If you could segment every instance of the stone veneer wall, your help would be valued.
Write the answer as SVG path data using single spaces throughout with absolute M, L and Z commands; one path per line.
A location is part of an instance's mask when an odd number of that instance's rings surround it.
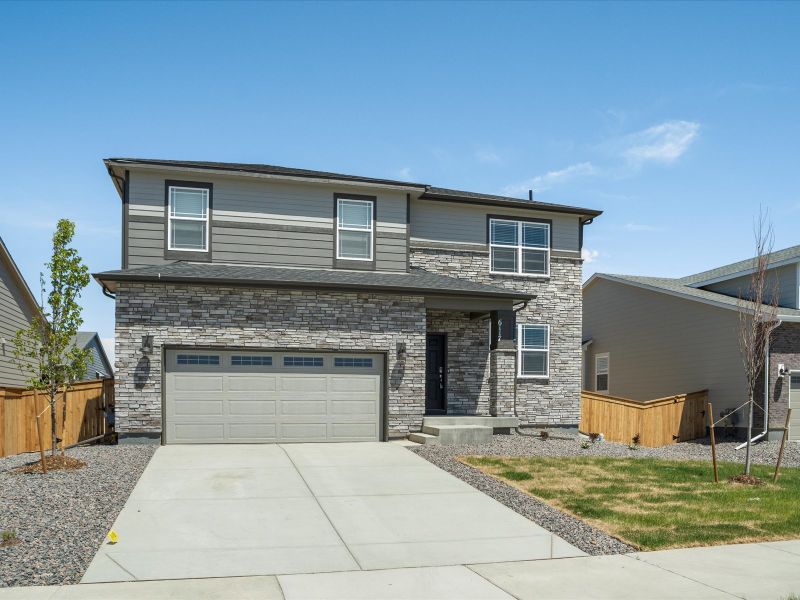
M 427 333 L 447 333 L 447 373 L 446 386 L 448 414 L 475 415 L 489 416 L 489 326 L 486 320 L 470 320 L 470 313 L 451 310 L 438 310 L 428 309 L 427 314 Z
M 116 294 L 116 356 L 115 393 L 117 428 L 120 433 L 160 433 L 162 428 L 161 365 L 162 349 L 164 345 L 331 350 L 362 350 L 387 353 L 388 386 L 388 426 L 390 435 L 397 436 L 420 430 L 425 402 L 425 349 L 426 315 L 423 297 L 409 296 L 145 283 L 120 282 Z M 154 335 L 154 352 L 146 356 L 140 352 L 143 334 Z M 407 357 L 400 361 L 396 354 L 396 342 L 406 342 Z
M 787 373 L 783 378 L 779 377 L 779 364 L 784 364 L 786 370 L 800 370 L 800 323 L 784 323 L 774 331 L 770 344 L 770 388 L 769 425 L 770 429 L 783 428 L 789 406 L 790 377 Z M 759 433 L 763 428 L 763 415 L 757 408 L 754 412 L 754 429 Z M 756 386 L 756 403 L 763 404 L 763 377 Z M 776 433 L 770 436 L 773 439 L 780 439 L 780 434 Z M 746 415 L 740 424 L 746 426 Z
M 528 306 L 517 314 L 517 323 L 549 324 L 551 331 L 550 356 L 550 377 L 546 379 L 517 379 L 517 411 L 524 424 L 541 425 L 576 425 L 580 419 L 582 297 L 581 292 L 581 258 L 551 257 L 551 275 L 547 279 L 507 275 L 489 274 L 489 252 L 485 250 L 469 250 L 412 246 L 410 260 L 411 266 L 452 276 L 526 292 L 538 295 Z

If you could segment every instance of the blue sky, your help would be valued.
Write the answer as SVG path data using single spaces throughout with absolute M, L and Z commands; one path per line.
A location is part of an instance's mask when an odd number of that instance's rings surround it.
M 581 4 L 576 2 L 551 4 L 495 3 L 318 4 L 2 3 L 0 11 L 0 232 L 29 282 L 35 289 L 56 220 L 63 216 L 77 221 L 77 246 L 93 272 L 120 266 L 120 203 L 100 160 L 117 156 L 257 162 L 412 180 L 447 187 L 524 196 L 532 186 L 539 200 L 600 208 L 606 213 L 587 229 L 585 276 L 595 271 L 678 276 L 747 257 L 752 251 L 752 220 L 762 204 L 774 220 L 776 248 L 798 244 L 795 221 L 800 217 L 800 40 L 800 3 Z M 113 339 L 113 305 L 93 282 L 84 294 L 86 327 Z

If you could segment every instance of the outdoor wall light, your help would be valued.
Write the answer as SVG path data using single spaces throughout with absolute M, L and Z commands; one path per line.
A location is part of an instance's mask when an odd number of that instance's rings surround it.
M 146 334 L 142 336 L 142 343 L 141 350 L 143 354 L 149 354 L 153 352 L 154 340 L 154 336 L 150 334 Z
M 398 359 L 405 359 L 407 354 L 406 343 L 404 342 L 397 342 L 396 347 L 396 352 Z

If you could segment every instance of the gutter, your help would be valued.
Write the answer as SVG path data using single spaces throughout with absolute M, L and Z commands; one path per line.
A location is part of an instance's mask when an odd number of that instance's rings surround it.
M 223 278 L 211 278 L 165 275 L 166 276 L 108 275 L 97 273 L 91 276 L 104 288 L 104 293 L 107 297 L 111 293 L 105 282 L 135 282 L 146 283 L 150 282 L 173 283 L 188 285 L 195 284 L 240 287 L 295 289 L 320 289 L 359 293 L 371 292 L 380 293 L 407 293 L 426 296 L 465 297 L 492 299 L 503 299 L 527 302 L 535 296 L 510 290 L 506 291 L 491 292 L 480 290 L 437 289 L 395 285 L 368 285 L 347 283 L 259 280 Z

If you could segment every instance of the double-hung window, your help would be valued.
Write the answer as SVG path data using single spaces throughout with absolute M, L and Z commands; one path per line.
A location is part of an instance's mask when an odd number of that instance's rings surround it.
M 549 325 L 531 324 L 519 324 L 518 328 L 517 341 L 517 354 L 518 376 L 522 378 L 549 378 L 549 360 L 550 330 Z
M 204 187 L 169 186 L 168 191 L 169 208 L 168 247 L 171 250 L 208 252 L 209 221 L 209 189 Z
M 494 273 L 513 273 L 526 275 L 549 276 L 550 250 L 550 223 L 545 223 L 491 218 L 489 222 L 490 262 L 490 271 Z
M 365 200 L 337 198 L 337 259 L 369 261 L 373 261 L 374 211 L 374 202 L 370 200 Z
M 603 353 L 595 355 L 595 391 L 601 393 L 609 393 L 609 370 L 610 366 L 609 353 Z

